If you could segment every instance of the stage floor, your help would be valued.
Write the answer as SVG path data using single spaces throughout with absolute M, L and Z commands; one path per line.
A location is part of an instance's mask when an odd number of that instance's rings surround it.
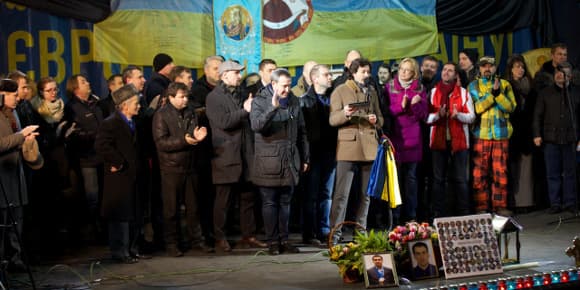
M 136 264 L 126 265 L 114 264 L 108 261 L 108 252 L 106 246 L 81 247 L 53 261 L 41 261 L 33 266 L 33 275 L 38 289 L 240 289 L 360 289 L 364 288 L 364 283 L 352 284 L 344 284 L 337 271 L 337 266 L 328 262 L 327 258 L 322 255 L 324 250 L 311 247 L 301 247 L 301 253 L 282 255 L 273 257 L 254 250 L 235 250 L 230 254 L 199 254 L 176 258 L 156 256 L 149 260 L 142 260 Z M 514 270 L 505 270 L 503 275 L 480 276 L 458 280 L 433 279 L 416 282 L 400 287 L 406 289 L 419 289 L 475 281 L 485 281 L 501 277 L 508 277 L 573 268 L 574 260 L 564 254 L 565 249 L 570 246 L 574 237 L 580 234 L 580 218 L 560 223 L 547 224 L 560 218 L 569 218 L 573 214 L 549 215 L 542 210 L 514 217 L 524 228 L 520 235 L 521 245 L 521 264 L 531 263 L 536 266 Z M 10 274 L 10 289 L 31 289 L 27 274 Z M 300 240 L 299 234 L 292 234 L 291 239 Z

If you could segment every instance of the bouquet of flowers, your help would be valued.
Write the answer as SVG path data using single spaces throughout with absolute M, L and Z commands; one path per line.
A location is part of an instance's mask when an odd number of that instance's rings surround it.
M 331 262 L 336 264 L 339 268 L 339 274 L 344 277 L 350 273 L 355 272 L 360 276 L 364 273 L 363 258 L 363 254 L 368 253 L 383 252 L 392 250 L 392 247 L 389 241 L 387 232 L 370 230 L 371 231 L 356 231 L 353 243 L 332 245 L 329 248 L 328 255 Z
M 394 245 L 395 250 L 402 252 L 406 251 L 406 247 L 404 247 L 409 241 L 418 240 L 428 239 L 429 238 L 435 241 L 438 237 L 437 233 L 434 228 L 425 222 L 421 223 L 415 222 L 409 222 L 402 226 L 397 226 L 388 234 L 388 238 L 391 244 Z

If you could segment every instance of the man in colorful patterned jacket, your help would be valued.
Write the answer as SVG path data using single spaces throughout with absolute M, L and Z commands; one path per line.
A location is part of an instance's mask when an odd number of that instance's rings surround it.
M 508 142 L 512 132 L 512 127 L 509 121 L 509 115 L 516 108 L 516 101 L 511 86 L 508 81 L 501 79 L 495 75 L 496 71 L 495 58 L 488 56 L 484 56 L 479 61 L 480 77 L 469 84 L 469 92 L 473 100 L 476 115 L 476 119 L 472 132 L 474 136 L 473 159 L 474 164 L 473 175 L 473 181 L 475 208 L 478 213 L 490 211 L 502 215 L 511 215 L 510 211 L 506 209 L 507 203 L 507 172 Z M 489 178 L 490 166 L 492 167 L 491 186 Z M 491 203 L 488 197 L 491 196 Z

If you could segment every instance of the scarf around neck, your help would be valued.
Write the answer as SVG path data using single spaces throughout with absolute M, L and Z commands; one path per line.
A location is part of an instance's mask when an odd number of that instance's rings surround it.
M 52 102 L 43 99 L 39 97 L 35 97 L 30 101 L 33 107 L 46 122 L 50 124 L 60 122 L 64 115 L 64 101 L 60 98 Z
M 414 80 L 415 79 L 411 79 L 408 81 L 403 81 L 400 77 L 399 75 L 398 78 L 400 84 L 402 88 L 406 89 L 410 87 Z

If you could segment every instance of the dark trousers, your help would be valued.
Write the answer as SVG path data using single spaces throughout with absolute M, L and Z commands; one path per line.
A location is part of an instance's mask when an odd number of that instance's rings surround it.
M 226 235 L 224 231 L 227 219 L 227 213 L 232 200 L 231 196 L 232 192 L 239 193 L 240 222 L 240 227 L 243 237 L 250 237 L 255 235 L 256 227 L 254 212 L 254 206 L 255 198 L 251 184 L 235 183 L 233 184 L 221 184 L 215 185 L 216 196 L 214 204 L 213 214 L 214 226 L 214 233 L 216 240 L 222 240 L 226 239 Z
M 406 162 L 397 164 L 397 170 L 399 185 L 401 189 L 403 204 L 393 210 L 393 218 L 396 222 L 401 216 L 406 219 L 405 221 L 416 219 L 416 213 L 418 200 L 417 193 L 418 189 L 417 174 L 417 162 Z
M 562 206 L 567 207 L 576 205 L 576 171 L 575 173 L 576 160 L 575 143 L 565 144 L 560 144 L 544 143 L 544 154 L 546 165 L 546 169 L 548 184 L 549 197 L 551 206 Z
M 196 191 L 200 221 L 204 238 L 208 244 L 213 244 L 214 236 L 214 225 L 213 221 L 214 211 L 214 200 L 216 199 L 214 186 L 212 182 L 212 177 L 210 167 L 211 169 L 211 161 L 201 161 L 202 164 L 197 165 L 198 171 L 198 187 Z M 206 151 L 207 156 L 211 156 L 210 151 Z
M 0 256 L 1 262 L 6 261 L 10 263 L 22 263 L 21 256 L 21 246 L 17 236 L 22 234 L 23 214 L 23 208 L 19 206 L 11 208 L 12 216 L 14 220 L 10 219 L 7 208 L 0 208 L 0 234 L 1 232 L 0 241 Z M 16 230 L 11 223 L 16 222 Z
M 161 171 L 161 185 L 163 204 L 163 217 L 164 223 L 163 227 L 164 235 L 164 239 L 167 247 L 175 247 L 181 241 L 198 243 L 202 243 L 201 229 L 194 190 L 196 182 L 196 177 L 194 173 L 177 173 Z M 182 213 L 182 205 L 185 205 L 185 220 L 183 220 Z M 185 222 L 185 227 L 181 224 Z
M 332 194 L 334 187 L 336 172 L 336 153 L 328 151 L 319 153 L 311 156 L 310 169 L 303 177 L 304 185 L 302 204 L 303 224 L 302 231 L 302 235 L 305 242 L 315 237 L 326 239 L 326 237 L 330 231 L 330 212 L 332 201 Z
M 279 187 L 258 187 L 262 198 L 262 211 L 264 222 L 264 226 L 266 237 L 268 244 L 287 241 L 289 233 L 288 227 L 290 211 L 290 203 L 292 198 L 293 190 L 293 186 L 283 186 Z
M 139 237 L 140 230 L 140 226 L 139 226 L 132 222 L 109 221 L 108 225 L 109 235 L 109 247 L 113 258 L 120 258 L 137 255 L 139 253 L 137 245 L 137 241 Z
M 465 215 L 469 214 L 470 205 L 469 192 L 467 180 L 467 171 L 469 151 L 465 150 L 453 153 L 449 150 L 432 150 L 432 157 L 433 183 L 433 211 L 434 217 L 440 217 L 458 215 Z M 446 190 L 446 183 L 447 179 L 452 190 Z M 456 205 L 451 208 L 450 204 Z

